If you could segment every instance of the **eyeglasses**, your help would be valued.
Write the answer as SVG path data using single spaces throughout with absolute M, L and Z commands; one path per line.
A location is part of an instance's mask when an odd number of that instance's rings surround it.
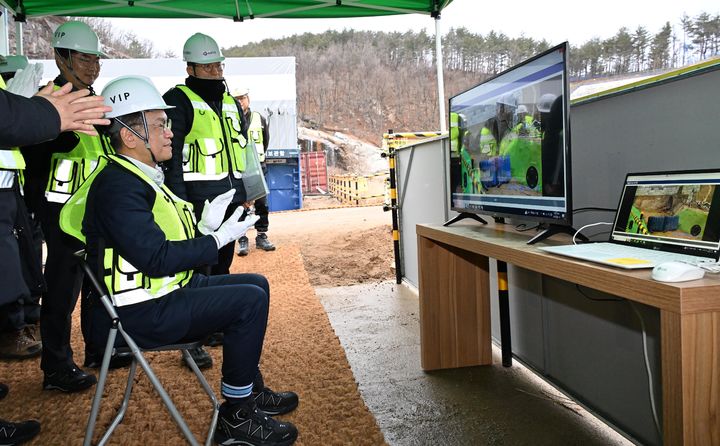
M 221 62 L 215 62 L 217 63 L 201 64 L 195 64 L 195 66 L 203 71 L 208 72 L 219 71 L 223 71 L 225 67 L 225 64 Z
M 165 132 L 171 130 L 172 123 L 171 119 L 167 119 L 167 120 L 163 122 L 150 125 L 148 126 L 153 129 L 160 130 L 161 132 Z

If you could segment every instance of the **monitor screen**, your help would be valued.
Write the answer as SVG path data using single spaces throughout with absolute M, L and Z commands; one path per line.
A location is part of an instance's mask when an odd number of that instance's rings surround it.
M 567 43 L 563 43 L 517 65 L 450 99 L 450 190 L 451 208 L 456 211 L 525 219 L 570 226 L 572 222 L 570 194 L 570 178 L 567 70 Z
M 716 170 L 701 171 L 634 173 L 628 174 L 618 208 L 612 234 L 613 241 L 636 245 L 649 248 L 717 258 L 720 248 L 720 171 Z

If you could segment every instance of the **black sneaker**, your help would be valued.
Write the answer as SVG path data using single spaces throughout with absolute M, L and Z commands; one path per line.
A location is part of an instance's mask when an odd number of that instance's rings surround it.
M 9 388 L 6 384 L 2 383 L 0 383 L 0 399 L 2 399 L 6 397 L 9 392 Z
M 276 249 L 275 245 L 270 242 L 268 238 L 266 233 L 262 232 L 256 236 L 256 247 L 265 251 L 273 251 Z
M 10 446 L 18 445 L 26 442 L 35 437 L 40 431 L 40 423 L 35 420 L 30 420 L 19 422 L 12 422 L 0 419 L 0 444 Z
M 195 362 L 199 369 L 206 369 L 212 367 L 213 363 L 212 357 L 209 354 L 203 347 L 197 347 L 199 348 L 189 349 L 188 351 Z M 183 355 L 183 362 L 188 368 L 189 366 Z
M 48 390 L 55 389 L 70 393 L 81 391 L 93 386 L 97 381 L 94 375 L 86 373 L 75 365 L 73 367 L 52 372 L 44 372 L 43 389 Z
M 299 400 L 297 394 L 293 392 L 273 392 L 269 387 L 263 387 L 263 390 L 259 392 L 252 391 L 252 398 L 256 403 L 258 408 L 269 415 L 280 415 L 288 413 L 294 410 L 298 405 Z
M 275 420 L 257 408 L 254 400 L 250 399 L 246 402 L 231 406 L 224 402 L 220 408 L 220 413 L 214 437 L 216 443 L 223 446 L 236 445 L 261 446 L 288 446 L 294 443 L 298 435 L 297 427 L 288 422 L 282 422 Z

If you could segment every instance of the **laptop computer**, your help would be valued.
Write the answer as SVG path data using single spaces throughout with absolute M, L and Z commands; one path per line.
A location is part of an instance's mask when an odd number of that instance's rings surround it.
M 720 174 L 720 170 L 633 173 L 627 174 L 616 214 L 609 242 L 572 245 L 541 247 L 542 251 L 627 269 L 651 268 L 666 261 L 680 261 L 695 264 L 717 261 L 720 254 Z

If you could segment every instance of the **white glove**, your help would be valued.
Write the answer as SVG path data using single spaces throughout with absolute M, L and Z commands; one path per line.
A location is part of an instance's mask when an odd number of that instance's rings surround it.
M 197 226 L 198 231 L 204 235 L 206 235 L 218 229 L 222 223 L 228 206 L 229 206 L 236 191 L 235 189 L 232 189 L 214 198 L 211 202 L 205 201 L 200 221 Z
M 21 69 L 17 71 L 14 77 L 7 82 L 7 91 L 29 98 L 36 94 L 42 77 L 43 67 L 40 63 L 29 64 L 25 69 Z
M 215 239 L 219 249 L 227 244 L 236 240 L 245 235 L 248 229 L 252 227 L 259 220 L 259 216 L 251 215 L 242 221 L 238 221 L 244 212 L 244 208 L 242 206 L 237 208 L 235 212 L 214 232 L 210 233 Z

